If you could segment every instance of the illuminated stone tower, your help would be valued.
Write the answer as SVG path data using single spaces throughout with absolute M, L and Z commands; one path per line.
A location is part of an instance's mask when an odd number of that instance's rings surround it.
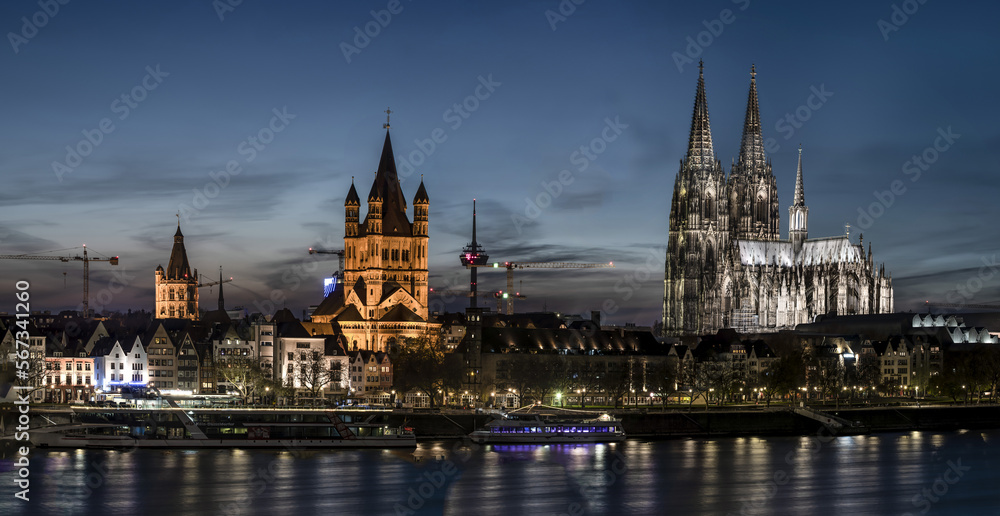
M 361 201 L 353 182 L 345 200 L 344 265 L 344 286 L 339 295 L 331 294 L 317 308 L 310 319 L 315 322 L 334 322 L 344 335 L 348 349 L 388 350 L 401 343 L 401 339 L 433 335 L 441 325 L 428 321 L 428 281 L 429 199 L 422 178 L 413 199 L 414 212 L 412 224 L 407 215 L 407 207 L 394 161 L 388 123 L 385 123 L 386 133 L 381 156 L 372 186 L 367 197 L 367 213 L 363 220 L 360 216 Z
M 197 268 L 192 272 L 186 253 L 183 236 L 178 220 L 178 227 L 174 237 L 174 241 L 167 269 L 159 265 L 155 271 L 155 318 L 183 318 L 197 320 L 199 314 L 198 309 Z

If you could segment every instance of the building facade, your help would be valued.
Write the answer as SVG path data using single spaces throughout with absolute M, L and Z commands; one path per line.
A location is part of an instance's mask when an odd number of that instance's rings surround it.
M 702 69 L 699 75 L 687 152 L 677 173 L 670 211 L 662 319 L 665 336 L 709 334 L 726 327 L 745 332 L 777 331 L 812 321 L 816 315 L 834 312 L 841 314 L 866 314 L 889 313 L 894 309 L 891 278 L 873 261 L 870 244 L 866 255 L 860 236 L 855 244 L 848 235 L 808 239 L 808 208 L 805 204 L 801 147 L 799 153 L 793 204 L 789 209 L 788 239 L 782 239 L 779 232 L 780 218 L 776 181 L 764 147 L 756 89 L 756 71 L 752 69 L 748 101 L 739 156 L 727 177 L 714 152 Z
M 139 336 L 128 336 L 120 338 L 109 336 L 99 340 L 90 355 L 94 360 L 95 378 L 96 388 L 103 392 L 113 392 L 125 387 L 146 387 L 148 380 L 148 357 Z

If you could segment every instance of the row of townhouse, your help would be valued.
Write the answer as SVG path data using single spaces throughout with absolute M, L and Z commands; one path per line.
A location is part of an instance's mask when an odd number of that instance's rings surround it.
M 298 321 L 287 309 L 269 319 L 261 317 L 232 320 L 223 312 L 210 312 L 199 321 L 184 319 L 155 319 L 126 328 L 103 321 L 83 320 L 57 328 L 31 325 L 28 329 L 32 372 L 29 382 L 36 387 L 32 395 L 35 400 L 60 403 L 93 401 L 101 394 L 118 391 L 125 387 L 154 387 L 161 392 L 187 392 L 197 394 L 225 394 L 233 389 L 218 373 L 226 360 L 248 358 L 259 363 L 266 377 L 278 384 L 294 388 L 298 394 L 308 391 L 329 398 L 388 391 L 392 384 L 392 367 L 387 353 L 376 354 L 346 349 L 346 341 L 330 323 L 323 324 Z M 14 380 L 18 328 L 12 319 L 0 318 L 0 349 L 6 359 L 0 367 L 3 380 Z M 317 376 L 317 362 L 323 374 Z
M 673 344 L 667 355 L 677 366 L 677 377 L 681 383 L 690 377 L 695 365 L 704 362 L 729 363 L 747 386 L 763 385 L 762 379 L 771 365 L 781 357 L 776 349 L 802 352 L 805 389 L 812 391 L 821 375 L 820 369 L 841 371 L 843 387 L 852 388 L 863 382 L 891 391 L 926 392 L 932 378 L 942 372 L 946 351 L 954 345 L 992 345 L 998 340 L 983 328 L 967 328 L 953 316 L 949 319 L 937 318 L 936 331 L 928 332 L 925 317 L 912 317 L 904 314 L 902 329 L 895 326 L 885 331 L 871 331 L 871 326 L 838 326 L 836 330 L 862 330 L 858 333 L 828 333 L 814 325 L 800 325 L 799 329 L 745 338 L 731 330 L 721 330 L 716 334 L 702 337 L 696 345 Z M 819 364 L 829 364 L 835 368 L 824 367 Z

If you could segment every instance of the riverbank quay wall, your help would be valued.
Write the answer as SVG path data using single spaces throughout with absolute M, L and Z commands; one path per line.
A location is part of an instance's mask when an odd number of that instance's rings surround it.
M 660 412 L 612 411 L 608 412 L 621 420 L 624 430 L 630 438 L 666 438 L 785 435 L 810 435 L 822 430 L 824 426 L 820 422 L 798 415 L 786 408 L 738 410 L 713 408 L 707 410 L 692 407 L 692 410 L 673 410 Z M 1000 428 L 1000 405 L 973 405 L 969 406 L 910 406 L 838 409 L 823 407 L 824 411 L 849 421 L 859 423 L 858 428 L 866 432 L 931 431 L 947 431 L 965 429 L 987 429 Z M 446 438 L 461 438 L 489 422 L 494 416 L 460 411 L 434 412 L 398 410 L 372 413 L 388 415 L 388 424 L 411 428 L 419 439 Z M 55 424 L 67 424 L 70 410 L 45 409 L 45 418 Z M 40 418 L 32 428 L 48 425 Z M 5 421 L 9 433 L 12 421 Z M 838 432 L 829 430 L 832 435 Z

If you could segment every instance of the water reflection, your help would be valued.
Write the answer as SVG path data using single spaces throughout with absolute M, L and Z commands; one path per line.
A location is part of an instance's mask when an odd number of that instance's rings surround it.
M 730 514 L 920 514 L 926 507 L 931 514 L 976 514 L 1000 512 L 1000 502 L 993 493 L 1000 476 L 996 467 L 1000 452 L 991 445 L 1000 432 L 906 433 L 865 436 L 665 440 L 607 444 L 478 446 L 467 441 L 422 442 L 415 450 L 351 450 L 298 452 L 245 450 L 134 451 L 124 452 L 102 450 L 36 451 L 32 456 L 32 502 L 27 505 L 0 498 L 0 514 L 110 514 L 114 513 L 245 514 L 339 513 L 344 514 Z M 957 463 L 961 473 L 952 484 L 941 479 Z M 920 493 L 943 491 L 933 504 Z M 11 459 L 3 459 L 1 471 L 10 471 Z

